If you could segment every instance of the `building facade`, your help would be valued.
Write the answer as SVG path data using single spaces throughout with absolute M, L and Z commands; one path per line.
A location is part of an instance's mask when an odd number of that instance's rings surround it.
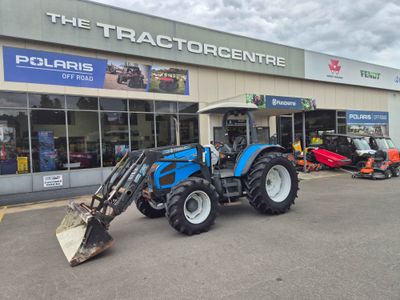
M 123 154 L 131 150 L 199 142 L 205 144 L 222 138 L 221 117 L 217 115 L 197 115 L 197 110 L 214 102 L 226 99 L 241 99 L 261 104 L 256 116 L 260 142 L 277 141 L 287 147 L 301 131 L 301 115 L 290 108 L 305 99 L 314 105 L 306 114 L 307 135 L 323 132 L 365 132 L 389 135 L 400 145 L 400 123 L 396 112 L 400 111 L 400 70 L 285 46 L 190 25 L 86 1 L 70 0 L 0 0 L 0 194 L 8 194 L 84 186 L 100 183 Z M 240 121 L 230 123 L 232 130 L 244 130 Z M 269 108 L 282 108 L 280 116 L 270 115 Z

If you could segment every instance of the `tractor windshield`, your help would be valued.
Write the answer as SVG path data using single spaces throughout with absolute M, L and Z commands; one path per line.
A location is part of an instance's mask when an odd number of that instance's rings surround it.
M 353 142 L 357 150 L 371 150 L 371 149 L 368 143 L 365 139 L 358 138 L 354 138 L 356 139 L 353 139 Z

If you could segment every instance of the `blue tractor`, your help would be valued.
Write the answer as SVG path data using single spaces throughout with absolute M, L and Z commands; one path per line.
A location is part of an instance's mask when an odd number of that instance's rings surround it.
M 241 197 L 246 197 L 251 205 L 259 212 L 265 214 L 282 214 L 289 210 L 297 197 L 298 185 L 297 173 L 293 165 L 284 154 L 284 148 L 278 145 L 259 144 L 253 115 L 251 110 L 257 107 L 253 104 L 242 105 L 218 106 L 202 112 L 224 113 L 223 124 L 225 128 L 228 117 L 233 114 L 245 116 L 247 121 L 246 135 L 234 137 L 233 143 L 216 142 L 206 146 L 194 144 L 136 151 L 127 153 L 92 197 L 91 203 L 70 203 L 65 217 L 56 231 L 57 238 L 65 255 L 71 266 L 75 266 L 100 253 L 112 246 L 113 240 L 107 231 L 112 220 L 123 212 L 134 202 L 141 213 L 150 218 L 154 218 L 166 216 L 170 225 L 176 230 L 187 235 L 197 234 L 208 231 L 214 223 L 221 205 L 237 202 Z

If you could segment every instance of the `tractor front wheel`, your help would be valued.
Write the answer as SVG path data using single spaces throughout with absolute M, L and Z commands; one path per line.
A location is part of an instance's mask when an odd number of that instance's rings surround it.
M 137 208 L 141 213 L 147 217 L 152 218 L 157 218 L 165 216 L 165 205 L 161 203 L 159 204 L 153 202 L 153 201 L 145 199 L 142 195 L 141 197 L 140 197 L 136 200 L 136 204 Z
M 202 178 L 192 177 L 181 182 L 173 188 L 167 197 L 166 208 L 166 215 L 170 224 L 175 230 L 188 235 L 197 234 L 208 231 L 211 226 L 213 225 L 218 212 L 219 203 L 218 202 L 218 195 L 214 186 L 208 181 Z
M 280 214 L 288 211 L 295 200 L 297 196 L 298 186 L 298 179 L 296 170 L 293 165 L 282 153 L 271 152 L 259 156 L 254 162 L 247 176 L 247 180 L 246 185 L 248 190 L 247 193 L 247 197 L 251 205 L 259 212 L 267 214 Z

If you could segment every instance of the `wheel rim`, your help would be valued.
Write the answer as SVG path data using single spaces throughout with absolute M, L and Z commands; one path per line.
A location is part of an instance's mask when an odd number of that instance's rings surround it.
M 165 207 L 164 203 L 157 203 L 151 200 L 148 200 L 149 205 L 154 209 L 157 210 L 161 210 L 165 208 Z
M 288 171 L 284 166 L 280 165 L 275 165 L 269 170 L 267 174 L 265 183 L 266 191 L 270 199 L 275 202 L 279 203 L 285 200 L 290 193 L 291 185 L 291 179 L 290 175 Z
M 195 224 L 199 224 L 205 221 L 209 215 L 211 210 L 211 202 L 210 198 L 206 192 L 200 191 L 194 191 L 187 196 L 184 203 L 184 213 L 185 217 L 190 223 Z

